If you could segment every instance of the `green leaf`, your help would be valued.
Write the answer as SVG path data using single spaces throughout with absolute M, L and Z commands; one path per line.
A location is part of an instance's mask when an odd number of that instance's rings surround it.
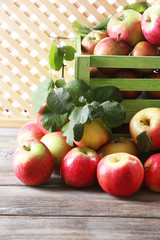
M 107 28 L 108 23 L 111 18 L 112 17 L 107 17 L 109 18 L 105 19 L 95 26 L 92 28 L 95 30 L 106 30 Z
M 91 33 L 91 29 L 87 27 L 88 26 L 80 21 L 76 20 L 72 23 L 72 27 L 75 32 L 84 36 L 85 35 L 89 33 L 90 31 Z
M 58 88 L 63 88 L 66 84 L 65 79 L 63 78 L 61 78 L 55 81 L 55 86 Z
M 102 122 L 104 122 L 106 126 L 111 127 L 116 127 L 122 124 L 124 121 L 126 117 L 126 113 L 124 107 L 119 103 L 114 101 L 114 102 L 107 101 L 101 104 L 101 106 L 102 106 L 104 110 L 104 114 L 101 119 L 102 119 Z
M 121 96 L 119 95 L 123 96 L 122 95 L 120 92 L 119 88 L 118 88 L 114 86 L 106 86 L 102 87 L 99 87 L 93 90 L 94 98 L 94 100 L 100 102 L 100 103 L 110 100 L 110 101 L 113 100 L 117 101 L 117 98 L 119 101 L 123 99 L 119 97 Z
M 31 104 L 33 108 L 33 112 L 36 113 L 38 113 L 39 112 L 47 97 L 50 91 L 50 90 L 54 88 L 54 84 L 53 80 L 49 77 L 45 77 L 47 78 L 39 84 L 39 85 L 32 95 L 31 100 Z
M 73 127 L 74 129 L 74 125 L 71 121 L 67 123 L 63 126 L 63 127 L 61 131 L 62 133 L 62 135 L 66 137 L 66 140 L 67 144 L 70 144 L 68 145 L 73 146 L 74 136 L 74 132 Z
M 64 52 L 64 59 L 67 61 L 72 61 L 74 59 L 74 55 L 76 51 L 72 46 L 63 46 Z
M 103 108 L 100 104 L 99 102 L 95 101 L 94 101 L 89 105 L 91 108 L 91 115 L 92 119 L 99 118 L 101 118 L 102 117 L 104 113 L 104 109 Z
M 61 88 L 57 89 L 56 88 L 53 92 L 49 93 L 48 97 L 47 98 L 47 105 L 51 111 L 55 112 L 56 113 L 63 114 L 67 112 L 71 111 L 72 107 L 73 107 L 73 103 L 72 99 L 70 95 L 65 89 Z
M 64 53 L 64 49 L 56 46 L 57 45 L 53 42 L 51 46 L 51 48 L 49 54 L 49 63 L 52 69 L 56 71 L 59 71 L 61 68 L 63 64 Z
M 83 106 L 76 107 L 74 108 L 69 117 L 70 120 L 76 124 L 83 124 L 87 122 L 89 115 L 90 111 L 88 105 L 84 105 L 86 106 L 81 107 Z
M 143 1 L 141 2 L 136 2 L 132 4 L 128 5 L 123 8 L 123 10 L 130 9 L 134 10 L 142 14 L 150 5 L 149 3 Z
M 67 121 L 68 117 L 68 113 L 62 114 L 58 114 L 53 112 L 47 107 L 46 107 L 42 114 L 41 119 L 42 124 L 44 128 L 48 130 L 50 132 L 56 131 L 60 129 L 63 125 L 64 126 Z
M 151 138 L 147 133 L 146 131 L 145 131 L 141 133 L 137 136 L 138 148 L 141 153 L 146 153 L 151 150 L 153 143 Z
M 75 124 L 74 129 L 73 127 L 74 139 L 76 141 L 80 141 L 83 135 L 84 127 L 84 125 L 82 124 Z
M 69 82 L 68 83 L 65 88 L 70 94 L 73 100 L 73 103 L 77 106 L 81 106 L 85 104 L 81 102 L 80 103 L 79 99 L 81 96 L 85 96 L 84 97 L 88 103 L 92 102 L 93 97 L 92 90 L 84 81 L 77 79 L 75 79 Z

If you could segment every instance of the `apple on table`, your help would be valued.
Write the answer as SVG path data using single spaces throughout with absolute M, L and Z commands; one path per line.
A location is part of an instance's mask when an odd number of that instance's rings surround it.
M 22 146 L 17 147 L 13 155 L 12 164 L 13 171 L 18 179 L 25 184 L 34 186 L 39 185 L 47 181 L 50 177 L 53 171 L 54 161 L 52 156 L 50 152 L 46 146 L 40 141 L 36 139 L 29 139 L 25 141 L 24 141 Z
M 102 158 L 99 162 L 97 168 L 97 178 L 100 185 L 103 190 L 112 195 L 117 196 L 126 197 L 131 195 L 137 192 L 140 188 L 143 182 L 144 176 L 144 171 L 143 166 L 141 162 L 137 157 L 127 153 L 113 153 Z

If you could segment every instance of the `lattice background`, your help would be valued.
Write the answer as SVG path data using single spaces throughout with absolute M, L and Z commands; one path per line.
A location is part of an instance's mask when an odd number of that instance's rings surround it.
M 50 74 L 50 70 L 48 60 L 49 49 L 53 40 L 57 36 L 70 39 L 61 40 L 62 45 L 68 44 L 73 45 L 74 33 L 72 27 L 72 23 L 76 18 L 85 23 L 90 27 L 95 25 L 110 15 L 118 11 L 126 4 L 136 2 L 131 0 L 128 1 L 124 0 L 12 0 L 0 0 L 0 127 L 19 127 L 26 122 L 35 119 L 30 102 L 31 96 L 36 87 L 44 78 Z M 73 78 L 73 62 L 67 62 L 65 73 L 66 80 L 69 81 Z M 53 72 L 53 79 L 56 80 L 61 74 L 61 72 Z

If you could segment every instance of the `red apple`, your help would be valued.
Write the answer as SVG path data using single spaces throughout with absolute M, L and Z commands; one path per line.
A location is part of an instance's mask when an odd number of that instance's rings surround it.
M 110 132 L 106 130 L 101 122 L 97 120 L 95 120 L 88 124 L 86 122 L 84 125 L 84 130 L 83 134 L 82 139 L 78 142 L 75 141 L 75 143 L 78 147 L 82 147 L 83 146 L 91 148 L 95 150 L 97 150 L 99 148 L 109 140 L 110 136 Z
M 107 155 L 115 153 L 122 152 L 128 153 L 135 156 L 139 157 L 139 152 L 137 147 L 131 138 L 123 137 L 117 137 L 112 139 L 111 139 L 98 150 L 98 155 L 99 153 L 100 158 L 102 158 Z
M 38 111 L 37 118 L 36 119 L 39 127 L 44 134 L 46 134 L 50 132 L 42 126 L 41 117 L 42 114 L 46 107 L 46 104 L 44 104 L 39 112 Z
M 64 157 L 67 153 L 70 149 L 71 151 L 72 146 L 71 146 L 66 143 L 66 139 L 62 134 L 59 130 L 59 133 L 58 131 L 56 132 L 49 133 L 42 137 L 41 141 L 45 144 L 50 151 L 54 160 L 54 171 L 58 172 L 60 169 L 61 163 Z
M 114 78 L 141 78 L 141 75 L 133 70 L 129 69 L 122 69 L 114 75 Z M 138 97 L 139 97 L 139 96 L 141 93 L 141 91 L 122 91 L 122 94 L 125 99 L 134 99 Z
M 23 125 L 20 129 L 17 135 L 17 138 L 18 144 L 22 144 L 22 142 L 26 140 L 32 138 L 36 138 L 34 139 L 40 140 L 44 135 L 44 134 L 41 130 L 37 124 L 38 123 L 34 121 L 30 121 L 32 122 L 29 122 Z
M 160 91 L 147 91 L 147 94 L 150 98 L 155 99 L 160 99 Z M 160 79 L 160 72 L 154 72 L 149 75 L 148 74 L 148 78 L 159 79 Z M 153 79 L 153 83 L 154 85 L 154 81 Z
M 152 148 L 149 150 L 155 150 L 160 149 L 160 108 L 152 107 L 154 108 L 146 108 L 139 111 L 134 115 L 130 121 L 129 126 L 130 134 L 132 138 L 136 145 L 138 144 L 137 140 L 137 136 L 143 132 L 144 132 L 145 130 L 152 140 L 153 144 L 152 143 Z
M 147 41 L 151 43 L 152 44 L 156 45 L 160 45 L 160 6 L 152 6 L 145 10 L 142 16 L 141 24 L 143 33 Z
M 90 70 L 90 77 L 93 78 L 108 78 L 111 76 L 108 74 L 103 72 L 99 69 L 95 67 L 91 67 Z
M 156 153 L 156 154 L 151 155 L 146 161 L 144 165 L 144 185 L 149 189 L 156 192 L 160 192 L 160 153 Z
M 131 50 L 129 46 L 120 39 L 121 37 L 120 35 L 116 38 L 107 37 L 101 40 L 96 46 L 94 50 L 93 55 L 127 55 L 129 54 Z M 101 68 L 101 70 L 106 72 L 107 73 L 112 73 L 118 70 L 118 69 L 105 68 Z
M 138 42 L 143 40 L 144 38 L 141 27 L 141 14 L 136 11 L 129 9 L 127 10 L 123 10 L 113 15 L 108 24 L 107 29 L 108 35 L 113 38 L 117 38 L 118 35 L 121 34 L 121 40 L 122 40 L 127 43 L 130 47 L 134 47 Z
M 12 166 L 13 166 L 13 170 L 16 176 L 19 180 L 25 184 L 35 186 L 35 185 L 39 185 L 43 183 L 49 179 L 53 171 L 53 159 L 51 154 L 47 147 L 40 141 L 35 139 L 29 139 L 24 142 L 23 141 L 23 145 L 18 147 L 15 151 L 13 155 Z
M 141 162 L 137 157 L 127 153 L 115 153 L 106 156 L 99 161 L 97 168 L 97 178 L 99 183 L 103 190 L 112 195 L 124 197 L 130 196 L 138 191 L 142 184 L 144 176 L 144 171 L 143 166 Z
M 108 35 L 108 34 L 104 32 L 96 30 L 94 30 L 92 31 L 85 36 L 82 40 L 81 46 L 82 48 L 82 52 L 83 54 L 87 54 L 92 55 L 95 47 L 98 42 L 102 39 L 109 36 Z
M 62 162 L 61 166 L 61 170 L 60 170 L 62 178 L 66 184 L 72 187 L 81 188 L 88 187 L 93 185 L 97 182 L 96 173 L 97 165 L 100 159 L 99 155 L 93 150 L 89 148 L 85 147 L 75 147 L 66 154 Z
M 137 43 L 133 50 L 132 49 L 132 54 L 130 55 L 135 56 L 160 56 L 158 50 L 155 46 L 150 43 L 146 41 L 142 41 L 138 43 Z M 152 69 L 137 69 L 137 71 L 147 74 L 152 72 L 154 70 Z

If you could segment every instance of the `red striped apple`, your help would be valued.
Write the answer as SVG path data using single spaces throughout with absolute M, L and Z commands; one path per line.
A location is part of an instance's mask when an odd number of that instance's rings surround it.
M 137 157 L 127 153 L 115 153 L 106 156 L 99 161 L 97 168 L 97 178 L 100 185 L 103 190 L 112 195 L 124 197 L 130 196 L 138 191 L 142 184 L 144 176 L 144 171 L 143 166 L 141 162 Z

